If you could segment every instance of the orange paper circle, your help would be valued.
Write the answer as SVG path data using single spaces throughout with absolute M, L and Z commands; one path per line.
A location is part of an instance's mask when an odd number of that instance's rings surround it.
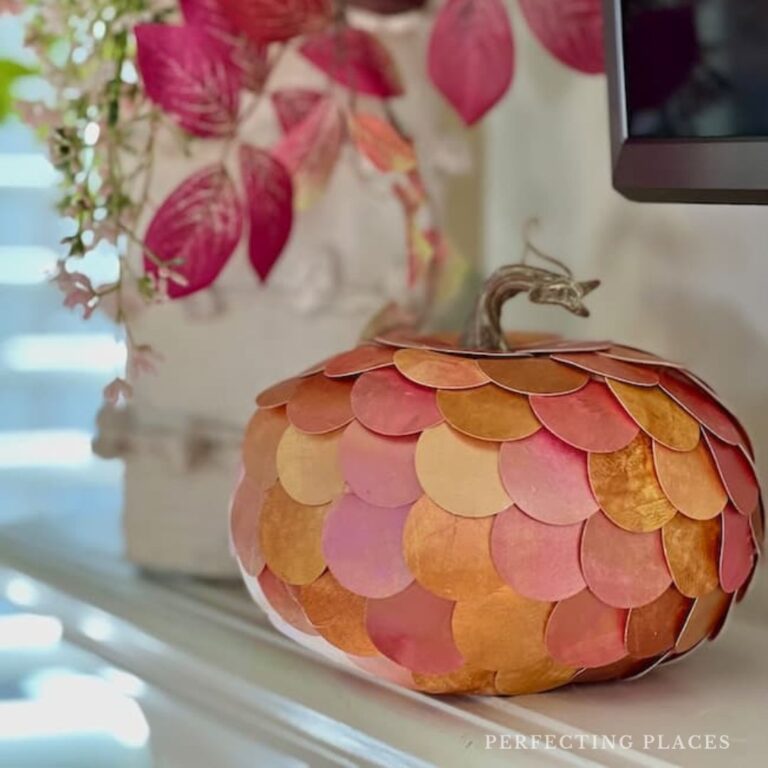
M 675 587 L 672 586 L 650 604 L 632 609 L 629 614 L 626 632 L 626 647 L 629 654 L 636 658 L 650 658 L 662 655 L 673 649 L 693 604 L 693 600 L 682 595 Z
M 497 693 L 494 683 L 495 673 L 491 671 L 477 669 L 471 666 L 466 665 L 456 671 L 443 675 L 421 675 L 417 673 L 413 673 L 413 680 L 417 688 L 424 693 L 437 694 L 478 694 L 493 695 Z
M 267 409 L 286 405 L 294 394 L 302 380 L 300 377 L 282 381 L 261 392 L 256 399 L 256 403 L 259 408 Z
M 495 686 L 500 695 L 525 695 L 552 690 L 567 684 L 572 680 L 577 670 L 572 667 L 562 665 L 550 658 L 545 658 L 529 667 L 513 670 L 503 670 L 498 672 L 495 679 Z
M 591 486 L 602 510 L 618 525 L 626 530 L 638 532 L 652 531 L 660 528 L 677 513 L 663 492 L 657 480 L 654 467 L 651 441 L 641 432 L 634 441 L 620 451 L 607 454 L 590 454 L 588 463 Z
M 460 434 L 447 425 L 443 424 L 421 433 L 416 452 L 416 471 L 421 485 L 432 500 L 449 512 L 466 517 L 481 517 L 496 514 L 512 503 L 502 485 L 498 469 L 499 449 L 497 444 L 473 439 Z
M 394 351 L 390 348 L 376 345 L 364 345 L 331 358 L 325 366 L 325 375 L 332 378 L 358 375 L 373 370 L 390 366 L 393 364 Z
M 291 426 L 284 433 L 277 450 L 277 464 L 278 474 L 283 487 L 290 496 L 300 503 L 310 506 L 316 506 L 329 503 L 343 491 L 344 483 L 341 472 L 338 451 L 343 430 L 323 435 L 308 435 Z
M 245 474 L 241 479 L 232 500 L 230 515 L 230 527 L 232 542 L 238 558 L 244 570 L 252 576 L 258 576 L 264 566 L 264 562 L 259 543 L 260 514 L 264 498 L 264 492 Z
M 488 376 L 483 373 L 475 360 L 421 349 L 401 349 L 394 354 L 394 363 L 402 375 L 417 384 L 437 389 L 465 389 L 483 385 L 489 382 Z
M 700 440 L 700 424 L 661 389 L 657 387 L 640 387 L 609 379 L 608 384 L 614 394 L 630 415 L 648 435 L 669 448 L 681 451 L 692 451 Z
M 638 366 L 596 353 L 572 353 L 553 355 L 554 359 L 577 367 L 594 374 L 618 380 L 623 382 L 640 386 L 652 386 L 659 383 L 659 375 L 654 369 L 648 366 Z
M 278 477 L 276 458 L 278 446 L 289 424 L 285 412 L 285 408 L 277 408 L 257 411 L 249 421 L 244 438 L 242 448 L 242 460 L 246 474 L 258 489 L 265 491 L 274 485 Z
M 437 401 L 441 412 L 450 425 L 459 431 L 473 438 L 493 441 L 516 440 L 530 436 L 542 427 L 533 414 L 527 398 L 503 389 L 493 384 L 467 390 L 443 390 L 438 392 Z
M 727 614 L 732 603 L 732 595 L 725 593 L 719 587 L 706 595 L 696 599 L 675 647 L 676 654 L 682 654 L 692 649 L 718 629 Z
M 457 602 L 453 616 L 453 634 L 458 648 L 468 663 L 486 669 L 524 670 L 545 660 L 549 657 L 544 642 L 544 630 L 552 607 L 551 603 L 532 600 L 519 595 L 506 586 L 479 599 Z
M 490 543 L 493 518 L 463 518 L 446 511 L 425 496 L 415 503 L 411 509 L 404 529 L 403 544 L 406 563 L 419 583 L 430 591 L 442 597 L 453 600 L 468 599 L 484 595 L 503 586 L 491 559 Z
M 333 645 L 346 653 L 358 656 L 370 656 L 379 654 L 367 633 L 365 626 L 366 599 L 342 588 L 331 572 L 327 571 L 315 581 L 302 587 L 297 595 L 307 617 L 320 635 Z
M 666 558 L 675 584 L 680 592 L 687 597 L 696 598 L 709 593 L 719 586 L 718 567 L 721 545 L 721 523 L 719 517 L 706 521 L 693 520 L 682 515 L 677 515 L 664 525 L 662 535 Z
M 271 571 L 285 582 L 294 585 L 309 584 L 322 574 L 326 566 L 322 551 L 322 535 L 327 506 L 308 506 L 298 503 L 286 493 L 278 482 L 266 495 L 260 515 L 260 545 L 265 560 Z
M 701 441 L 695 449 L 687 452 L 674 451 L 656 442 L 653 447 L 655 466 L 660 484 L 671 503 L 686 516 L 696 520 L 707 520 L 719 516 L 729 498 L 720 480 L 717 469 L 711 454 L 705 442 Z
M 504 388 L 520 394 L 541 395 L 561 395 L 577 391 L 587 384 L 590 378 L 589 374 L 581 370 L 567 366 L 545 357 L 532 358 L 484 359 L 479 364 L 481 369 L 494 382 Z
M 345 426 L 354 418 L 350 400 L 352 381 L 330 379 L 321 373 L 302 380 L 287 406 L 287 416 L 293 426 L 308 434 L 325 434 L 339 429 Z

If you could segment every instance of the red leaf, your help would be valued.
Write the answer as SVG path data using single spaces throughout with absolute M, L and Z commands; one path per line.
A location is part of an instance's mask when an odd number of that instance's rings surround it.
M 433 82 L 469 125 L 474 124 L 503 97 L 511 84 L 514 72 L 515 47 L 509 18 L 502 0 L 448 0 L 438 14 L 429 47 L 429 72 Z
M 162 277 L 165 270 L 172 272 L 168 284 L 168 295 L 175 300 L 206 288 L 217 278 L 240 241 L 243 224 L 242 208 L 234 185 L 222 166 L 216 165 L 202 170 L 183 182 L 164 202 L 151 222 L 145 238 L 146 253 L 144 264 L 147 273 Z M 183 278 L 183 285 L 173 279 L 174 274 Z
M 249 258 L 260 279 L 266 280 L 289 239 L 293 223 L 293 187 L 291 178 L 284 166 L 267 152 L 251 146 L 241 146 L 240 151 L 240 161 L 250 219 Z
M 422 8 L 426 5 L 427 0 L 349 0 L 350 5 L 364 9 L 378 14 L 387 15 L 397 14 Z
M 269 73 L 269 67 L 266 46 L 256 44 L 245 38 L 222 8 L 221 0 L 180 0 L 181 9 L 186 23 L 200 29 L 227 48 L 229 60 L 240 74 L 243 86 L 252 91 L 261 91 Z
M 520 0 L 521 9 L 532 31 L 544 47 L 555 57 L 565 65 L 587 74 L 597 74 L 605 71 L 603 32 L 602 0 Z
M 309 89 L 299 88 L 277 90 L 271 96 L 278 120 L 284 133 L 288 132 L 302 122 L 323 97 L 321 92 Z
M 231 135 L 236 125 L 239 107 L 240 75 L 227 63 L 227 49 L 199 29 L 189 26 L 181 27 L 158 24 L 137 25 L 138 63 L 148 97 L 175 118 L 179 125 L 191 134 L 201 137 L 219 137 Z
M 337 104 L 329 97 L 323 97 L 305 119 L 284 136 L 275 148 L 273 154 L 286 168 L 293 177 L 295 197 L 295 207 L 300 210 L 310 207 L 322 193 L 329 181 L 338 160 L 344 135 L 344 122 Z
M 357 92 L 383 98 L 398 96 L 403 93 L 403 86 L 396 66 L 388 51 L 379 40 L 367 32 L 345 26 L 328 30 L 311 38 L 302 44 L 300 51 L 305 57 L 333 79 Z
M 299 35 L 314 33 L 324 28 L 333 18 L 333 0 L 220 0 L 223 9 L 239 30 L 258 43 L 265 43 L 288 40 Z

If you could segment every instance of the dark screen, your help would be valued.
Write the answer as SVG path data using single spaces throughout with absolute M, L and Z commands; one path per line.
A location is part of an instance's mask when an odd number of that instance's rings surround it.
M 623 0 L 624 52 L 629 135 L 640 138 L 687 138 L 768 137 L 768 0 Z

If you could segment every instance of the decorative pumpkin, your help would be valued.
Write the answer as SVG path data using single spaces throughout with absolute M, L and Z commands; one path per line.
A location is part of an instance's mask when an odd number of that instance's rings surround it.
M 522 694 L 577 683 L 636 677 L 693 649 L 719 632 L 732 605 L 746 590 L 763 536 L 763 518 L 751 447 L 745 432 L 708 386 L 682 366 L 636 349 L 605 342 L 572 342 L 541 335 L 503 335 L 500 325 L 501 305 L 517 293 L 528 292 L 530 301 L 563 305 L 576 315 L 588 315 L 582 299 L 597 283 L 578 283 L 565 268 L 562 273 L 517 264 L 503 269 L 488 282 L 465 338 L 392 334 L 332 358 L 262 393 L 244 439 L 242 477 L 231 507 L 232 539 L 245 580 L 254 598 L 280 631 L 336 660 L 429 693 Z

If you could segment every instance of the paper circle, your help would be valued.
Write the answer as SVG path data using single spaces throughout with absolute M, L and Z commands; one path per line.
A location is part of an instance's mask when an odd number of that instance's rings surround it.
M 574 392 L 586 385 L 591 377 L 584 371 L 564 365 L 546 357 L 531 357 L 529 358 L 485 359 L 478 363 L 483 372 L 494 382 L 504 388 L 520 394 L 533 395 L 559 395 Z
M 331 379 L 320 373 L 302 380 L 287 405 L 287 416 L 293 426 L 308 434 L 323 434 L 335 431 L 347 425 L 353 418 L 350 397 L 353 384 L 349 381 Z
M 719 516 L 714 519 L 701 521 L 691 519 L 683 515 L 676 515 L 662 528 L 662 537 L 666 559 L 675 584 L 680 592 L 685 596 L 695 598 L 705 595 L 717 588 L 719 583 L 718 567 L 721 547 L 721 520 Z
M 464 389 L 479 386 L 489 382 L 488 376 L 483 373 L 475 360 L 421 349 L 401 349 L 394 354 L 394 363 L 401 374 L 416 384 L 437 389 Z

